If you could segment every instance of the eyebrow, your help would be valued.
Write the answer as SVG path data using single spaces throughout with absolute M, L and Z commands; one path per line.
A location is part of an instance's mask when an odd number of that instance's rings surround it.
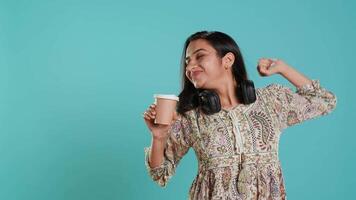
M 199 49 L 195 50 L 192 54 L 192 55 L 198 52 L 199 51 L 203 50 L 204 51 L 208 51 L 202 48 Z M 191 58 L 189 56 L 185 58 L 185 62 L 186 61 Z

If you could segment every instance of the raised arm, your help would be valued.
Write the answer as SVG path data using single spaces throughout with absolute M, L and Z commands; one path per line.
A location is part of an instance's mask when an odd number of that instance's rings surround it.
M 259 71 L 262 76 L 268 76 L 274 74 L 280 74 L 292 83 L 295 87 L 297 91 L 292 91 L 292 89 L 286 86 L 279 84 L 271 84 L 266 87 L 266 91 L 276 115 L 279 119 L 280 123 L 280 129 L 283 129 L 289 126 L 303 122 L 303 121 L 315 118 L 319 116 L 328 114 L 336 107 L 337 99 L 335 95 L 321 86 L 319 80 L 311 80 L 306 77 L 287 64 L 280 60 L 275 61 L 271 60 L 260 60 L 259 67 L 258 66 Z

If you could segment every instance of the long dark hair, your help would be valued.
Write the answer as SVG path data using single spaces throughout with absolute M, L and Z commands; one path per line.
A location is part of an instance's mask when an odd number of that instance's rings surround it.
M 186 76 L 185 74 L 186 62 L 185 63 L 186 50 L 190 42 L 199 39 L 204 39 L 216 50 L 217 54 L 220 58 L 224 57 L 226 53 L 230 52 L 234 54 L 235 60 L 232 66 L 232 70 L 233 76 L 238 86 L 242 80 L 247 80 L 248 76 L 246 70 L 242 55 L 239 47 L 233 39 L 228 35 L 224 33 L 216 31 L 201 31 L 193 34 L 187 38 L 184 44 L 182 56 L 181 61 L 182 90 L 179 96 L 179 102 L 177 106 L 177 112 L 180 114 L 185 115 L 185 112 L 196 108 L 199 106 L 198 101 L 198 92 L 202 89 L 198 89 L 194 87 L 194 86 Z M 240 92 L 236 92 L 237 97 L 240 102 L 244 103 Z

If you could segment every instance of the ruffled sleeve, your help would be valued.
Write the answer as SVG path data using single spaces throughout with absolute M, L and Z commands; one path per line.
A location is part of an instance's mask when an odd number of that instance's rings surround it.
M 175 173 L 175 171 L 179 163 L 182 158 L 188 151 L 191 146 L 191 143 L 188 136 L 191 131 L 191 127 L 188 120 L 184 117 L 180 117 L 171 127 L 169 130 L 169 136 L 167 140 L 164 152 L 164 158 L 160 166 L 154 167 L 156 168 L 151 168 L 149 164 L 149 158 L 151 150 L 151 147 L 144 147 L 145 157 L 145 164 L 149 174 L 153 181 L 155 181 L 159 186 L 164 187 L 166 186 L 169 180 Z
M 336 96 L 331 92 L 320 86 L 319 80 L 312 79 L 310 84 L 306 84 L 300 87 L 296 88 L 296 92 L 292 91 L 291 88 L 284 86 L 280 84 L 271 84 L 267 86 L 268 95 L 272 101 L 274 111 L 279 120 L 280 124 L 280 129 L 282 130 L 288 127 L 319 116 L 325 115 L 329 113 L 336 108 L 337 99 Z

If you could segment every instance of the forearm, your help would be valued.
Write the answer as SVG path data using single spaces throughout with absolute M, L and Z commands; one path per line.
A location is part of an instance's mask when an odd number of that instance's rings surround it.
M 154 168 L 159 166 L 162 164 L 164 157 L 164 150 L 167 140 L 165 139 L 156 139 L 152 138 L 151 149 L 149 160 L 149 164 L 151 168 Z
M 296 70 L 292 67 L 288 65 L 283 65 L 285 66 L 280 67 L 279 72 L 279 74 L 283 76 L 285 78 L 296 87 L 300 87 L 306 84 L 310 84 L 311 82 L 311 80 Z

